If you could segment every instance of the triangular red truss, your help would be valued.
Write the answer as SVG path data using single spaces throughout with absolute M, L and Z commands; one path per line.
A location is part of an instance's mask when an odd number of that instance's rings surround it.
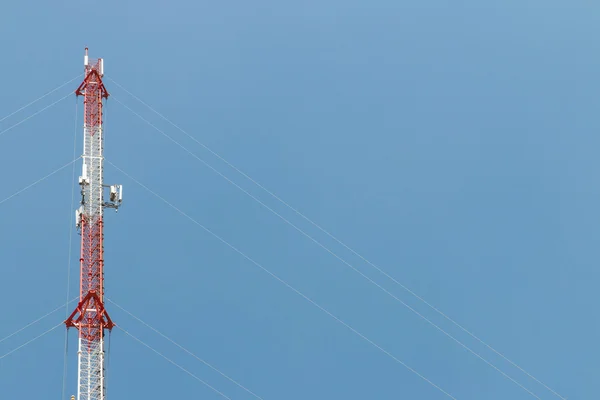
M 96 309 L 96 314 L 94 318 L 107 329 L 111 330 L 115 325 L 112 321 L 99 297 L 95 291 L 90 291 L 80 302 L 73 312 L 65 322 L 67 328 L 72 327 L 79 328 L 81 322 L 84 318 L 85 310 L 92 308 Z
M 102 93 L 102 98 L 108 98 L 109 94 L 103 83 L 102 79 L 96 69 L 92 69 L 87 75 L 83 82 L 80 85 L 75 92 L 77 96 L 83 95 L 85 89 L 92 77 L 96 78 L 99 85 L 99 88 Z

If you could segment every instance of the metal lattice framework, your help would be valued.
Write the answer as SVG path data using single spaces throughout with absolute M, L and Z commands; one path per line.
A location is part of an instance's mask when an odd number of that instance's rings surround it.
M 80 276 L 80 302 L 69 318 L 65 321 L 67 328 L 76 327 L 79 332 L 78 371 L 78 400 L 105 400 L 104 359 L 104 335 L 106 329 L 110 330 L 115 326 L 104 308 L 103 208 L 110 207 L 117 209 L 121 201 L 121 186 L 110 186 L 110 202 L 104 202 L 103 165 L 103 102 L 109 95 L 102 81 L 103 73 L 103 59 L 89 61 L 87 47 L 84 60 L 85 70 L 85 79 L 74 93 L 84 98 L 84 135 L 82 175 L 79 179 L 81 190 L 81 205 L 76 212 L 77 222 L 81 237 Z

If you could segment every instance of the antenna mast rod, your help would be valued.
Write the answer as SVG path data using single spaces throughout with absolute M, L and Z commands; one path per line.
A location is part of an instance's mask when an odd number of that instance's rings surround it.
M 74 326 L 79 332 L 78 359 L 78 389 L 77 400 L 105 400 L 104 338 L 106 329 L 111 330 L 115 325 L 104 308 L 104 279 L 103 212 L 104 208 L 118 209 L 122 201 L 122 185 L 103 185 L 103 101 L 110 96 L 102 81 L 104 74 L 104 59 L 90 60 L 86 47 L 84 59 L 85 78 L 75 92 L 76 96 L 84 96 L 84 126 L 82 175 L 78 178 L 81 189 L 81 205 L 76 211 L 76 224 L 81 237 L 80 276 L 80 300 L 76 308 L 65 322 L 67 329 Z M 109 201 L 104 202 L 104 193 L 107 188 L 109 193 Z

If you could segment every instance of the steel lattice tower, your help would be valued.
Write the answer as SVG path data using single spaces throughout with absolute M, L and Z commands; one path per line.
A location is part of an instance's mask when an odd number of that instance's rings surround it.
M 111 330 L 114 326 L 104 306 L 104 278 L 103 211 L 106 207 L 118 209 L 122 200 L 122 185 L 103 185 L 103 101 L 110 96 L 103 83 L 104 69 L 103 59 L 88 60 L 88 51 L 86 47 L 84 59 L 85 78 L 75 92 L 77 96 L 84 96 L 84 130 L 82 175 L 78 178 L 81 189 L 81 205 L 76 211 L 76 224 L 81 237 L 80 276 L 80 300 L 76 308 L 65 322 L 67 329 L 74 326 L 79 332 L 78 357 L 78 389 L 77 400 L 105 400 L 104 340 L 105 330 Z M 109 200 L 104 202 L 104 193 L 108 188 Z

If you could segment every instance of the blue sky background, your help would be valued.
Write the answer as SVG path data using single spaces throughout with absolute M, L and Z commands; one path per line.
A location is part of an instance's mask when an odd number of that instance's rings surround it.
M 570 400 L 600 396 L 598 297 L 600 220 L 598 92 L 600 8 L 592 1 L 333 1 L 110 1 L 100 2 L 6 2 L 0 10 L 1 72 L 0 118 L 82 72 L 83 47 L 89 46 L 91 58 L 105 57 L 105 73 L 369 259 Z M 124 183 L 125 205 L 118 214 L 106 213 L 106 295 L 265 399 L 443 399 L 448 398 L 107 165 L 106 183 Z M 459 399 L 529 399 L 534 398 L 418 317 L 186 153 L 113 100 L 108 99 L 105 157 Z M 70 295 L 77 295 L 79 236 L 74 236 L 73 251 L 68 255 L 72 169 L 68 168 L 0 206 L 0 339 L 60 305 L 66 298 L 67 255 L 72 259 Z M 74 96 L 0 136 L 1 200 L 72 160 L 75 102 Z M 224 174 L 544 399 L 558 399 L 252 184 L 108 81 L 109 91 Z M 187 398 L 220 399 L 218 395 L 116 329 L 113 333 L 107 397 L 112 400 L 142 398 Z M 64 329 L 60 328 L 0 361 L 1 398 L 61 398 Z M 234 399 L 252 399 L 250 395 L 109 304 L 115 322 Z M 65 319 L 63 310 L 0 344 L 0 356 Z M 78 80 L 0 124 L 0 132 L 77 88 Z M 76 332 L 70 333 L 68 395 L 76 393 Z M 83 131 L 77 130 L 79 156 Z

